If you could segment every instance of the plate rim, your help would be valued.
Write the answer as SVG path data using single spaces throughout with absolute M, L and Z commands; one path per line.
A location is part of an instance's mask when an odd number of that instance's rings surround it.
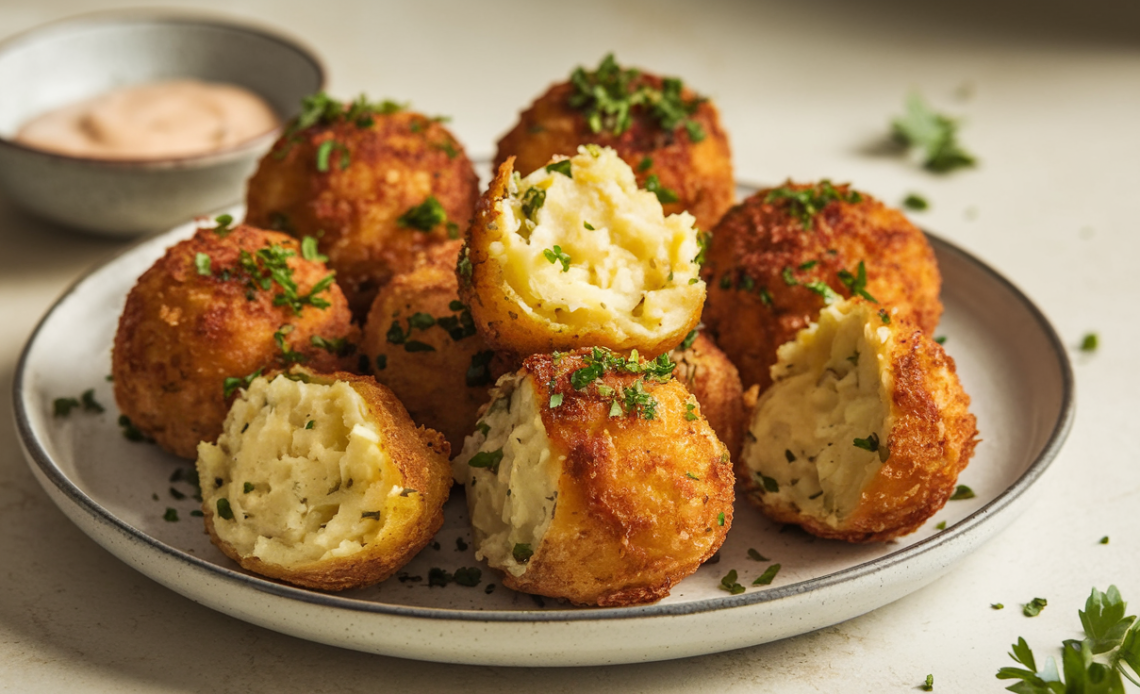
M 946 530 L 885 555 L 825 575 L 774 588 L 739 595 L 707 598 L 690 602 L 599 609 L 481 610 L 418 607 L 366 601 L 281 584 L 205 560 L 166 544 L 114 515 L 73 483 L 49 455 L 33 431 L 29 413 L 24 406 L 28 364 L 39 335 L 54 315 L 90 278 L 143 246 L 154 243 L 169 243 L 188 232 L 200 217 L 165 232 L 136 242 L 88 270 L 68 286 L 36 324 L 20 354 L 13 376 L 13 413 L 19 439 L 29 465 L 36 465 L 37 479 L 51 482 L 78 510 L 163 558 L 185 562 L 216 577 L 275 597 L 298 600 L 310 605 L 366 614 L 441 621 L 560 623 L 673 617 L 760 605 L 834 587 L 907 562 L 967 535 L 973 535 L 976 528 L 990 516 L 996 515 L 1026 493 L 1042 476 L 1059 453 L 1071 429 L 1075 417 L 1074 376 L 1066 348 L 1054 328 L 1039 307 L 1009 279 L 971 253 L 937 235 L 923 230 L 932 245 L 983 272 L 1010 293 L 1025 309 L 1046 338 L 1061 373 L 1061 408 L 1042 449 L 1017 479 L 987 503 Z M 107 548 L 116 558 L 141 571 L 133 562 Z M 166 588 L 182 593 L 169 583 L 160 581 Z M 240 204 L 223 211 L 241 208 Z

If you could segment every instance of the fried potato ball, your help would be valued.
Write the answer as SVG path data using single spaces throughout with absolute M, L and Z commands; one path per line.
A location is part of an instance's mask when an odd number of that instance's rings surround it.
M 742 398 L 742 387 L 737 369 L 716 345 L 700 331 L 694 331 L 670 356 L 676 367 L 673 376 L 694 395 L 711 427 L 728 449 L 732 460 L 737 460 L 740 455 L 744 431 L 747 425 Z
M 774 384 L 757 401 L 737 473 L 749 500 L 775 521 L 798 524 L 815 535 L 854 542 L 883 541 L 913 532 L 947 502 L 977 443 L 976 418 L 968 412 L 969 399 L 959 382 L 953 361 L 939 345 L 898 312 L 886 317 L 879 307 L 858 297 L 834 304 L 820 312 L 819 321 L 798 333 L 795 340 L 780 347 L 778 363 L 773 367 Z
M 122 413 L 142 432 L 174 455 L 194 459 L 198 441 L 212 441 L 221 433 L 229 397 L 239 384 L 268 369 L 300 361 L 320 370 L 341 368 L 359 336 L 344 297 L 324 263 L 315 258 L 311 240 L 303 246 L 287 235 L 242 225 L 232 229 L 222 222 L 216 229 L 200 229 L 192 238 L 172 246 L 139 280 L 128 295 L 113 344 L 112 371 L 116 401 Z
M 494 382 L 492 375 L 494 353 L 477 333 L 470 311 L 458 299 L 455 267 L 462 241 L 454 241 L 436 246 L 424 255 L 415 269 L 395 276 L 377 295 L 365 326 L 362 346 L 371 373 L 397 395 L 415 422 L 442 432 L 456 452 L 462 448 L 464 437 L 473 430 L 481 406 L 487 402 L 489 391 Z
M 639 185 L 656 191 L 668 214 L 686 211 L 695 217 L 698 228 L 711 229 L 735 200 L 735 187 L 729 142 L 713 102 L 699 96 L 675 78 L 663 78 L 637 70 L 621 68 L 609 54 L 594 72 L 578 68 L 569 81 L 554 85 L 520 115 L 519 123 L 499 141 L 495 164 L 496 168 L 513 156 L 520 171 L 534 171 L 558 155 L 573 156 L 581 145 L 592 143 L 613 148 L 635 171 Z
M 632 171 L 612 149 L 584 146 L 575 157 L 557 160 L 523 178 L 513 175 L 511 161 L 504 164 L 480 200 L 458 267 L 461 300 L 469 306 L 482 337 L 496 349 L 522 356 L 598 345 L 626 353 L 634 349 L 652 356 L 667 352 L 680 343 L 699 320 L 705 294 L 705 283 L 699 278 L 701 242 L 688 213 L 665 216 L 655 195 L 638 188 Z
M 369 378 L 344 373 L 318 374 L 297 367 L 285 374 L 255 378 L 234 402 L 216 444 L 205 442 L 199 445 L 197 467 L 202 490 L 204 522 L 213 542 L 228 556 L 249 571 L 300 586 L 333 591 L 370 585 L 389 577 L 425 546 L 442 525 L 444 504 L 451 486 L 448 444 L 438 432 L 416 427 L 392 392 Z
M 460 236 L 468 225 L 479 193 L 477 176 L 461 145 L 438 120 L 408 111 L 393 103 L 370 104 L 362 99 L 346 107 L 321 93 L 305 100 L 304 109 L 260 163 L 247 188 L 247 222 L 263 228 L 281 230 L 298 237 L 308 235 L 319 239 L 320 251 L 327 255 L 354 313 L 363 320 L 378 289 L 396 273 L 410 268 L 416 253 L 430 246 Z
M 501 377 L 478 429 L 454 463 L 466 469 L 466 489 L 477 557 L 503 573 L 503 584 L 518 591 L 565 599 L 577 605 L 616 606 L 653 602 L 667 595 L 676 582 L 693 572 L 719 548 L 732 523 L 734 478 L 727 451 L 708 425 L 695 398 L 668 374 L 672 367 L 667 358 L 647 362 L 595 348 L 569 354 L 528 356 L 519 372 Z
M 779 188 L 761 190 L 732 209 L 714 230 L 704 271 L 710 294 L 703 319 L 716 343 L 738 367 L 744 388 L 758 383 L 762 392 L 771 382 L 769 370 L 776 360 L 776 350 L 814 320 L 821 308 L 839 298 L 856 295 L 877 300 L 929 333 L 935 330 L 943 308 L 939 299 L 941 279 L 934 253 L 921 231 L 911 224 L 901 212 L 844 185 L 834 185 L 825 180 L 813 185 L 788 183 Z

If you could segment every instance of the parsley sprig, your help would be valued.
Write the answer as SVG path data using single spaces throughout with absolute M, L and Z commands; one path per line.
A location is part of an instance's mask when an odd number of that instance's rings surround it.
M 769 190 L 764 199 L 764 203 L 782 203 L 787 205 L 789 213 L 798 219 L 805 230 L 812 230 L 814 217 L 832 202 L 839 201 L 850 203 L 858 203 L 863 200 L 862 195 L 855 190 L 841 191 L 834 187 L 830 180 L 824 179 L 817 184 L 799 189 L 788 185 Z
M 923 166 L 928 170 L 940 173 L 948 172 L 958 168 L 971 167 L 976 165 L 976 159 L 962 148 L 957 140 L 958 121 L 933 111 L 921 96 L 913 92 L 908 98 L 906 104 L 906 113 L 891 122 L 892 136 L 897 142 L 906 146 L 921 149 L 924 157 Z
M 411 207 L 396 220 L 399 228 L 410 228 L 423 232 L 430 232 L 441 224 L 445 224 L 449 238 L 458 238 L 459 232 L 458 224 L 448 221 L 446 210 L 434 195 L 429 195 L 422 204 Z
M 1140 686 L 1140 627 L 1134 616 L 1125 615 L 1127 605 L 1114 585 L 1103 593 L 1093 588 L 1083 610 L 1078 612 L 1085 634 L 1084 640 L 1069 639 L 1062 642 L 1061 671 L 1051 656 L 1040 671 L 1033 653 L 1025 639 L 1020 637 L 1009 655 L 1020 667 L 1003 667 L 995 674 L 998 679 L 1019 681 L 1006 688 L 1019 694 L 1067 694 L 1076 692 L 1103 694 L 1125 694 L 1123 678 Z
M 615 135 L 622 135 L 632 126 L 635 109 L 645 109 L 663 130 L 671 131 L 683 126 L 691 142 L 698 143 L 707 137 L 704 129 L 691 118 L 703 101 L 700 97 L 686 100 L 682 96 L 683 82 L 675 78 L 663 78 L 660 89 L 644 83 L 638 84 L 639 70 L 620 68 L 611 52 L 605 56 L 595 71 L 588 71 L 581 67 L 576 68 L 569 79 L 574 89 L 568 100 L 570 106 L 583 112 L 591 131 L 595 133 L 607 131 Z
M 281 290 L 273 298 L 273 306 L 288 306 L 294 315 L 301 315 L 303 307 L 310 306 L 320 309 L 325 309 L 332 305 L 329 301 L 318 296 L 333 284 L 335 273 L 330 273 L 315 284 L 307 294 L 300 294 L 287 260 L 297 254 L 293 251 L 277 244 L 273 244 L 251 253 L 242 249 L 239 258 L 239 266 L 248 278 L 247 285 L 251 293 L 259 289 L 269 291 L 275 282 Z

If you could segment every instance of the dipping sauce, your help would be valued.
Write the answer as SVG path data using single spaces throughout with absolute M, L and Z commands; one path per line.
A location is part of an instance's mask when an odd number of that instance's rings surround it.
M 228 148 L 269 132 L 280 124 L 278 117 L 262 98 L 246 89 L 234 85 L 187 80 L 173 80 L 126 87 L 40 115 L 25 124 L 14 140 L 30 147 L 77 157 L 108 159 L 155 159 L 199 155 Z

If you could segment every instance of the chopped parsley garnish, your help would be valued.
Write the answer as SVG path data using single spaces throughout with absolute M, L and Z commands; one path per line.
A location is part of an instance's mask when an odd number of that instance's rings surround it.
M 68 397 L 64 398 L 56 398 L 53 402 L 53 417 L 65 417 L 69 415 L 72 409 L 80 407 L 80 403 L 78 399 L 73 397 Z
M 749 559 L 760 562 L 765 562 L 770 560 L 764 556 L 752 547 L 747 550 L 747 555 Z
M 937 336 L 933 338 L 936 343 L 940 345 L 944 345 L 948 337 L 944 336 Z
M 214 233 L 220 237 L 224 237 L 233 231 L 232 225 L 234 220 L 232 216 L 228 214 L 223 214 L 216 217 L 214 221 L 215 221 Z
M 570 256 L 564 253 L 559 245 L 555 245 L 552 249 L 545 249 L 543 252 L 544 257 L 552 264 L 561 263 L 562 267 L 562 272 L 567 272 L 570 266 L 571 262 Z
M 253 483 L 247 482 L 243 482 L 243 493 L 247 494 L 255 490 L 255 486 Z M 310 424 L 312 423 L 310 420 Z M 309 428 L 311 427 L 306 427 Z
M 699 266 L 704 264 L 707 255 L 707 251 L 712 238 L 711 232 L 698 232 L 697 237 L 698 249 L 698 253 L 692 260 L 693 263 Z M 696 283 L 695 278 L 689 283 Z
M 527 563 L 533 555 L 533 549 L 529 543 L 516 543 L 512 550 L 512 555 L 515 560 L 520 563 Z
M 924 168 L 941 174 L 958 168 L 975 166 L 976 160 L 972 155 L 963 150 L 957 140 L 957 121 L 932 110 L 919 94 L 913 93 L 908 96 L 906 104 L 906 112 L 903 116 L 892 121 L 891 125 L 893 138 L 901 144 L 922 150 Z
M 503 455 L 503 451 L 501 448 L 494 451 L 480 451 L 474 454 L 468 462 L 469 467 L 489 469 L 493 474 L 497 474 Z
M 769 204 L 779 202 L 787 205 L 789 214 L 798 219 L 805 230 L 812 230 L 814 219 L 828 204 L 837 201 L 852 203 L 862 202 L 862 195 L 856 191 L 842 192 L 833 186 L 829 180 L 824 179 L 820 183 L 802 188 L 786 186 L 770 190 L 766 194 L 764 202 Z
M 596 230 L 589 222 L 585 221 L 583 223 L 584 228 L 588 230 L 592 231 Z
M 331 139 L 322 142 L 318 147 L 316 154 L 316 167 L 318 171 L 324 173 L 329 171 L 330 162 L 330 158 L 334 151 L 340 153 L 338 162 L 340 170 L 344 170 L 350 165 L 350 154 L 348 148 L 341 143 Z
M 1114 585 L 1105 594 L 1093 588 L 1083 611 L 1078 612 L 1085 634 L 1084 640 L 1069 639 L 1062 642 L 1062 665 L 1060 670 L 1051 656 L 1039 672 L 1032 650 L 1022 637 L 1012 647 L 1011 658 L 1022 667 L 1003 667 L 997 673 L 996 678 L 1021 680 L 1006 689 L 1029 694 L 1064 694 L 1070 692 L 1110 694 L 1125 694 L 1124 678 L 1140 686 L 1140 624 L 1134 616 L 1125 614 L 1127 605 Z
M 274 297 L 273 306 L 288 306 L 295 315 L 301 315 L 302 308 L 306 305 L 325 310 L 331 305 L 329 301 L 316 295 L 329 289 L 334 280 L 335 273 L 330 273 L 314 285 L 307 295 L 298 295 L 298 287 L 293 278 L 293 270 L 288 266 L 287 259 L 295 255 L 294 251 L 275 244 L 258 250 L 254 254 L 242 249 L 239 259 L 239 265 L 249 278 L 247 284 L 251 292 L 259 289 L 268 291 L 274 282 L 282 289 Z
M 645 155 L 637 166 L 637 170 L 643 172 L 647 170 L 653 166 L 653 161 L 651 157 Z
M 976 494 L 971 488 L 965 485 L 957 485 L 956 489 L 950 497 L 950 500 L 962 500 L 975 498 Z
M 855 447 L 872 452 L 878 452 L 881 462 L 886 462 L 890 454 L 889 448 L 881 444 L 880 438 L 876 433 L 872 432 L 865 438 L 855 438 L 853 442 Z
M 442 151 L 447 155 L 449 159 L 455 159 L 459 153 L 454 144 L 449 140 L 445 140 L 432 145 L 434 148 Z
M 401 228 L 411 228 L 423 232 L 430 232 L 439 225 L 447 221 L 447 215 L 442 205 L 435 196 L 429 195 L 422 204 L 410 208 L 397 219 L 397 225 Z
M 547 173 L 560 173 L 567 177 L 572 178 L 572 165 L 570 159 L 566 159 L 546 165 L 544 168 Z
M 302 254 L 302 258 L 309 261 L 328 262 L 328 257 L 319 253 L 318 242 L 316 238 L 309 236 L 303 236 L 301 244 Z
M 286 335 L 292 332 L 296 328 L 291 324 L 284 324 L 279 330 L 274 333 L 273 338 L 281 352 L 281 361 L 286 365 L 308 361 L 308 356 L 302 353 L 292 350 L 287 344 L 285 340 Z
M 409 333 L 411 328 L 424 330 L 433 326 L 436 324 L 436 319 L 429 314 L 424 312 L 417 312 L 408 317 Z
M 659 89 L 646 84 L 635 85 L 640 74 L 636 69 L 622 69 L 616 62 L 612 54 L 607 54 L 594 72 L 579 67 L 572 73 L 570 81 L 574 89 L 568 100 L 569 106 L 583 112 L 589 127 L 593 133 L 606 131 L 619 136 L 632 126 L 635 109 L 647 109 L 650 115 L 663 130 L 671 131 L 682 126 L 693 143 L 699 142 L 707 136 L 700 124 L 690 119 L 703 101 L 700 97 L 686 100 L 682 97 L 683 83 L 677 78 L 664 78 Z
M 165 512 L 163 517 L 164 521 L 169 522 L 175 522 L 179 521 L 179 517 L 176 509 L 168 507 Z
M 211 276 L 212 272 L 211 267 L 211 260 L 209 255 L 199 251 L 195 256 L 195 265 L 197 272 L 200 276 Z
M 1023 605 L 1023 614 L 1027 617 L 1034 617 L 1039 615 L 1040 613 L 1048 604 L 1046 599 L 1035 597 L 1030 602 Z
M 691 472 L 686 472 L 686 477 L 693 480 L 700 480 L 700 477 Z
M 476 567 L 460 567 L 454 572 L 453 579 L 456 584 L 467 587 L 473 587 L 478 586 L 481 581 L 481 570 Z
M 552 409 L 560 406 L 563 402 L 564 395 L 561 393 L 555 393 L 550 395 L 548 407 Z
M 1092 352 L 1096 351 L 1099 345 L 1099 341 L 1097 333 L 1089 332 L 1083 338 L 1079 349 L 1084 352 Z
M 769 477 L 757 472 L 756 473 L 760 480 L 762 487 L 766 492 L 777 493 L 779 492 L 779 486 L 778 481 L 773 478 Z
M 638 379 L 631 388 L 623 388 L 624 407 L 625 413 L 638 412 L 645 420 L 652 420 L 656 418 L 656 409 L 659 403 L 654 397 L 644 390 L 643 381 Z
M 521 199 L 521 211 L 526 218 L 533 222 L 537 221 L 535 218 L 537 211 L 542 208 L 545 202 L 546 194 L 546 190 L 535 187 L 530 187 L 523 195 Z
M 990 605 L 991 609 L 998 610 L 1004 609 L 1004 604 L 999 602 L 1000 603 L 993 603 Z
M 387 355 L 383 354 L 378 354 L 375 360 L 376 370 L 381 371 L 386 369 L 387 365 Z M 363 354 L 361 358 L 364 358 L 366 363 L 366 358 Z
M 928 674 L 925 679 L 924 683 L 920 686 L 923 691 L 933 691 L 934 687 L 934 679 L 932 674 Z
M 699 327 L 689 332 L 679 346 L 679 350 L 684 351 L 692 347 L 699 333 Z
M 914 211 L 923 211 L 929 209 L 929 203 L 925 198 L 915 193 L 910 193 L 903 200 L 903 205 L 906 209 Z
M 644 187 L 646 191 L 654 193 L 661 204 L 670 204 L 678 201 L 679 197 L 675 191 L 661 185 L 659 178 L 656 174 L 652 174 L 647 177 Z
M 935 528 L 938 530 L 945 530 L 947 526 L 946 521 L 942 521 L 937 524 L 936 524 Z
M 446 587 L 454 578 L 452 574 L 441 568 L 437 567 L 433 567 L 429 569 L 428 578 L 428 587 Z
M 813 281 L 802 284 L 804 287 L 820 296 L 823 300 L 825 305 L 829 305 L 841 299 L 841 297 L 825 283 L 821 281 Z
M 494 356 L 493 350 L 486 350 L 477 353 L 471 357 L 471 363 L 465 374 L 465 382 L 468 387 L 477 387 L 490 384 L 493 381 L 490 369 L 490 363 Z
M 335 338 L 327 338 L 317 335 L 312 335 L 309 342 L 314 346 L 336 356 L 346 356 L 353 353 L 357 347 L 345 337 Z
M 719 512 L 717 519 L 717 524 L 722 527 L 725 525 L 726 519 L 724 512 Z
M 685 405 L 685 410 L 684 417 L 686 421 L 696 421 L 699 417 L 695 411 L 696 403 L 692 402 L 687 402 Z
M 177 500 L 181 500 L 187 496 L 182 492 L 173 487 L 168 488 L 168 492 L 173 499 Z
M 153 441 L 132 423 L 128 416 L 121 414 L 118 419 L 118 424 L 122 429 L 122 433 L 125 438 L 133 442 L 149 442 Z
M 884 309 L 880 309 L 878 314 L 883 324 L 887 325 L 891 324 L 891 319 L 889 313 Z
M 1097 542 L 1102 545 L 1106 545 L 1109 544 L 1109 536 L 1104 536 Z
M 793 452 L 789 449 L 785 449 L 785 458 L 789 464 L 794 463 L 797 459 Z
M 733 595 L 744 593 L 746 588 L 738 582 L 738 572 L 734 569 L 728 572 L 721 580 L 719 587 Z
M 752 585 L 770 585 L 780 570 L 782 564 L 776 563 L 769 566 L 758 578 L 754 580 Z
M 228 499 L 224 498 L 219 498 L 216 503 L 217 515 L 226 520 L 233 520 L 234 516 Z
M 458 276 L 469 285 L 473 272 L 473 267 L 469 255 L 469 250 L 466 245 L 463 248 L 461 255 L 457 263 L 456 271 Z
M 237 390 L 241 388 L 247 388 L 254 379 L 261 375 L 263 368 L 260 368 L 244 377 L 228 377 L 224 380 L 223 387 L 224 398 L 227 399 Z
M 851 293 L 874 303 L 879 303 L 866 289 L 867 279 L 865 264 L 861 259 L 858 265 L 856 274 L 854 275 L 845 269 L 840 269 L 837 274 L 840 281 Z
M 436 351 L 434 346 L 424 342 L 416 340 L 409 340 L 404 343 L 404 350 L 409 353 L 424 352 L 432 352 Z

